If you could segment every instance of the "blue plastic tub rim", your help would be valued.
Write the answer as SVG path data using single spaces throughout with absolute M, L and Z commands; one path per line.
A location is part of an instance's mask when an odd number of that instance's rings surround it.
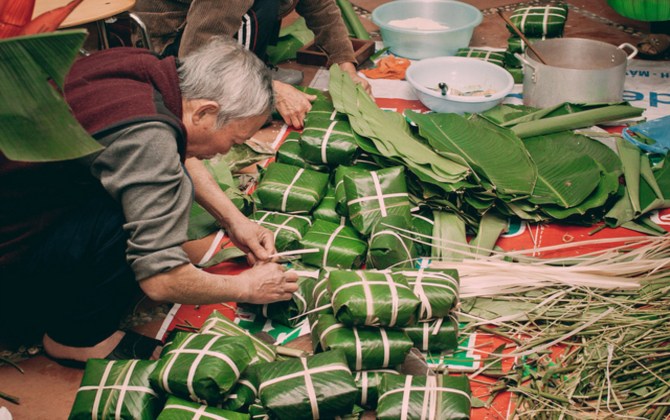
M 372 19 L 375 24 L 385 29 L 392 30 L 399 33 L 415 34 L 419 33 L 424 34 L 435 34 L 451 32 L 461 30 L 468 27 L 476 27 L 483 21 L 483 15 L 479 9 L 467 3 L 453 0 L 395 0 L 388 3 L 383 4 L 374 9 L 372 13 Z M 411 3 L 432 3 L 455 4 L 474 11 L 476 12 L 476 17 L 472 22 L 463 25 L 442 30 L 439 29 L 433 30 L 409 29 L 396 27 L 381 21 L 377 16 L 379 14 L 378 10 L 389 7 L 393 7 L 392 4 L 400 4 L 402 3 L 406 4 Z

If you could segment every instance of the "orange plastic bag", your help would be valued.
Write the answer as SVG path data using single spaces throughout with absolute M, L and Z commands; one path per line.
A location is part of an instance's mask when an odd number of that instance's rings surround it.
M 403 80 L 405 77 L 405 73 L 410 64 L 410 60 L 390 55 L 379 60 L 376 68 L 360 70 L 366 77 L 374 79 L 384 79 Z

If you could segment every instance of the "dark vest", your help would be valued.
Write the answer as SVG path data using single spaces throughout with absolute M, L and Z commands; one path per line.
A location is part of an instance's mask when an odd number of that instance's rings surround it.
M 178 149 L 183 161 L 186 148 L 186 131 L 181 121 L 182 113 L 182 102 L 175 60 L 172 56 L 162 60 L 147 50 L 130 48 L 114 48 L 92 54 L 75 62 L 68 74 L 64 88 L 64 96 L 77 120 L 94 138 L 99 139 L 117 130 L 139 122 L 158 121 L 164 122 L 175 128 L 178 134 Z M 90 174 L 88 167 L 78 162 L 30 163 L 10 161 L 0 152 L 0 266 L 9 264 L 19 259 L 32 242 L 39 239 L 39 234 L 60 218 L 66 212 L 91 196 L 102 192 L 102 188 Z

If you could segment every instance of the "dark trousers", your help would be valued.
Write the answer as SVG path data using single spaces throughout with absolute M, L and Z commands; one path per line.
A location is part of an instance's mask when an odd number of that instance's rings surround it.
M 86 347 L 94 345 L 108 337 L 118 329 L 120 320 L 131 303 L 139 296 L 140 290 L 133 273 L 126 262 L 125 255 L 127 235 L 123 230 L 124 218 L 120 208 L 110 197 L 100 195 L 77 208 L 43 234 L 39 242 L 19 264 L 0 269 L 0 275 L 4 277 L 0 283 L 0 338 L 8 337 L 13 341 L 35 339 L 45 332 L 56 341 L 69 346 Z

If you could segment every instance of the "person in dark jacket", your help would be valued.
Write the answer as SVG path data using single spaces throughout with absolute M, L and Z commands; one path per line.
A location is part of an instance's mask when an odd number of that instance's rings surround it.
M 121 316 L 140 291 L 153 300 L 189 304 L 206 304 L 230 301 L 264 303 L 289 299 L 297 288 L 297 277 L 270 260 L 275 251 L 272 233 L 246 218 L 226 196 L 199 160 L 223 153 L 252 136 L 268 118 L 274 103 L 270 76 L 261 60 L 235 42 L 213 38 L 209 44 L 178 61 L 173 57 L 161 59 L 147 50 L 132 48 L 113 48 L 76 61 L 67 78 L 63 93 L 76 118 L 89 133 L 105 147 L 100 153 L 75 161 L 44 164 L 15 163 L 0 155 L 0 335 L 8 332 L 15 323 L 45 329 L 43 343 L 47 354 L 62 362 L 81 362 L 91 358 L 117 357 L 119 347 L 141 348 L 136 336 L 118 330 Z M 189 212 L 194 198 L 217 219 L 235 244 L 257 263 L 250 269 L 236 276 L 210 274 L 193 266 L 182 246 L 186 242 Z

